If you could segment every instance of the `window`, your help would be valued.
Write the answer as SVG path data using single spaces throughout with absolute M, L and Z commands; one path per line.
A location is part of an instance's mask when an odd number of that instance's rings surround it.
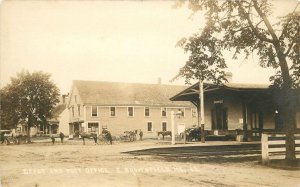
M 114 117 L 115 115 L 116 117 L 116 107 L 110 107 L 110 116 Z
M 196 109 L 191 109 L 191 113 L 192 117 L 197 117 L 197 113 Z
M 167 122 L 162 122 L 162 131 L 167 131 Z
M 150 108 L 149 107 L 145 107 L 145 116 L 149 117 L 150 115 Z
M 77 96 L 75 94 L 74 98 L 74 102 L 77 103 Z
M 167 109 L 165 108 L 161 108 L 161 115 L 162 117 L 166 117 L 167 111 Z
M 74 118 L 74 107 L 73 105 L 71 109 L 72 111 L 72 115 Z
M 181 112 L 181 116 L 184 117 L 185 116 L 184 109 L 178 109 L 178 112 Z
M 92 106 L 92 116 L 98 116 L 98 113 L 97 106 Z
M 99 124 L 97 123 L 88 123 L 88 132 L 92 132 L 97 133 L 98 131 Z
M 153 127 L 152 122 L 147 122 L 147 128 L 148 132 L 152 132 L 153 131 Z
M 133 116 L 134 115 L 134 111 L 133 107 L 128 107 L 128 116 Z
M 78 116 L 80 116 L 80 105 L 78 105 Z

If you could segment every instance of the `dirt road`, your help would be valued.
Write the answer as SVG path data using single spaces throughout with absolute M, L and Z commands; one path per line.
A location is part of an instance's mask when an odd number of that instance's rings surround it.
M 83 146 L 81 142 L 70 141 L 63 144 L 58 143 L 54 145 L 50 143 L 37 143 L 29 145 L 7 146 L 0 146 L 0 152 L 1 156 L 0 165 L 0 173 L 2 186 L 37 186 L 41 187 L 56 186 L 141 186 L 237 186 L 284 186 L 293 187 L 300 186 L 300 171 L 294 170 L 295 171 L 270 168 L 262 166 L 258 163 L 257 158 L 246 160 L 231 159 L 231 162 L 222 161 L 223 157 L 218 158 L 218 162 L 204 160 L 202 155 L 197 157 L 197 150 L 192 160 L 189 156 L 180 155 L 186 160 L 176 160 L 175 153 L 172 159 L 164 159 L 164 155 L 138 154 L 128 154 L 123 152 L 125 152 L 156 147 L 169 147 L 169 145 L 157 145 L 157 141 L 148 141 L 129 143 L 116 143 L 113 145 L 93 145 L 92 140 Z M 180 153 L 180 149 L 177 148 L 176 152 Z M 187 149 L 192 151 L 192 147 Z M 225 157 L 231 157 L 229 154 Z

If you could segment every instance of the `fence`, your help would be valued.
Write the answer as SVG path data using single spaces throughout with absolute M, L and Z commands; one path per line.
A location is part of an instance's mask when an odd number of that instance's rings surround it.
M 285 147 L 285 137 L 287 137 L 283 134 L 269 133 L 263 133 L 261 138 L 262 152 L 262 163 L 265 164 L 270 163 L 268 162 L 272 159 L 284 159 L 285 157 L 286 148 Z M 296 157 L 299 158 L 300 158 L 300 134 L 295 134 L 295 143 Z

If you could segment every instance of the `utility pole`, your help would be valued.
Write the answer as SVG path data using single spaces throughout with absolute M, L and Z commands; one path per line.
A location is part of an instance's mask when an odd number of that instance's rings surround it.
M 200 121 L 198 117 L 198 123 L 200 123 L 201 127 L 201 142 L 204 143 L 205 143 L 205 139 L 204 126 L 205 121 L 204 120 L 204 93 L 203 86 L 203 82 L 200 78 L 199 85 L 199 93 L 200 109 Z
M 172 135 L 171 136 L 172 140 L 171 144 L 174 145 L 175 145 L 175 121 L 174 117 L 175 119 L 175 115 L 174 111 L 171 111 L 171 126 L 172 130 L 171 128 L 172 132 L 171 131 Z

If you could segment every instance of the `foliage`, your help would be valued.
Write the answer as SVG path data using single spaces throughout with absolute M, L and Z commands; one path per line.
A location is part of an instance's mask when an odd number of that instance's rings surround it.
M 284 16 L 279 18 L 271 24 L 268 16 L 272 16 L 272 5 L 266 0 L 256 1 L 258 0 L 228 0 L 224 1 L 214 0 L 190 0 L 188 6 L 193 12 L 202 11 L 206 11 L 205 15 L 206 23 L 200 34 L 198 33 L 187 39 L 185 38 L 179 41 L 179 46 L 183 47 L 186 52 L 190 52 L 190 57 L 186 64 L 180 71 L 176 78 L 182 76 L 189 80 L 193 78 L 199 79 L 199 74 L 203 76 L 201 79 L 213 80 L 218 83 L 223 77 L 223 70 L 226 66 L 225 60 L 222 55 L 225 50 L 232 51 L 234 60 L 241 54 L 248 58 L 252 53 L 256 53 L 259 57 L 259 62 L 261 67 L 271 67 L 277 70 L 277 74 L 270 78 L 274 85 L 281 88 L 283 81 L 288 86 L 299 87 L 300 83 L 300 62 L 299 58 L 300 24 L 300 12 L 296 9 L 292 12 Z M 176 6 L 181 6 L 184 1 L 180 1 Z M 210 76 L 216 73 L 216 80 Z
M 0 112 L 1 117 L 0 120 L 1 125 L 0 129 L 4 129 L 7 130 L 15 127 L 18 123 L 18 119 L 14 110 L 11 106 L 7 97 L 7 93 L 6 95 L 4 89 L 1 89 L 0 92 L 0 107 L 1 105 Z
M 272 4 L 267 0 L 190 0 L 188 6 L 193 12 L 204 11 L 205 15 L 206 23 L 203 29 L 198 33 L 187 39 L 185 38 L 179 41 L 179 46 L 183 47 L 184 51 L 190 53 L 190 57 L 183 68 L 181 68 L 178 74 L 175 78 L 184 77 L 188 83 L 190 79 L 205 80 L 203 79 L 212 80 L 216 83 L 220 83 L 224 77 L 224 68 L 226 68 L 226 62 L 222 55 L 224 51 L 232 51 L 234 60 L 243 54 L 246 59 L 254 52 L 259 58 L 259 63 L 262 68 L 270 67 L 275 69 L 277 73 L 269 78 L 273 82 L 272 90 L 277 96 L 276 100 L 279 105 L 278 108 L 280 115 L 283 119 L 286 133 L 286 159 L 291 160 L 295 159 L 295 143 L 293 134 L 296 124 L 296 104 L 297 95 L 295 89 L 300 88 L 300 12 L 297 8 L 300 2 L 296 6 L 294 11 L 276 19 L 271 18 L 272 14 Z M 179 1 L 175 6 L 181 6 L 186 1 Z
M 56 104 L 59 100 L 59 90 L 55 84 L 50 81 L 50 75 L 42 72 L 33 72 L 32 74 L 26 71 L 21 72 L 16 75 L 18 76 L 11 79 L 11 83 L 4 87 L 1 91 L 1 114 L 4 118 L 2 122 L 6 123 L 10 128 L 14 128 L 20 123 L 26 123 L 29 128 L 34 126 L 40 123 L 45 123 L 47 118 L 51 117 L 52 112 Z
M 210 40 L 205 40 L 205 38 L 209 37 L 205 31 L 201 35 L 197 34 L 194 35 L 188 39 L 184 38 L 177 43 L 177 45 L 183 47 L 186 53 L 191 52 L 188 60 L 183 68 L 181 68 L 179 74 L 173 79 L 175 79 L 181 76 L 184 76 L 186 80 L 186 83 L 189 83 L 191 79 L 202 80 L 206 80 L 211 81 L 217 84 L 221 84 L 221 80 L 225 80 L 225 72 L 222 70 L 227 67 L 225 61 L 222 57 L 221 48 L 221 43 L 215 37 Z

